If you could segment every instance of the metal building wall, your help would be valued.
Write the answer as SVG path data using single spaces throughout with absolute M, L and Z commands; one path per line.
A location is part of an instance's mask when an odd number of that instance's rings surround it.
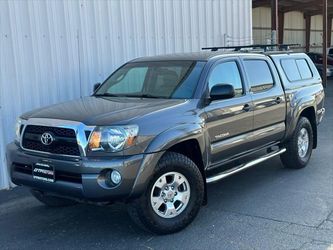
M 286 43 L 300 43 L 304 48 L 300 50 L 303 51 L 305 47 L 305 21 L 303 13 L 294 11 L 296 12 L 289 12 L 285 14 L 284 41 Z M 265 43 L 270 41 L 271 31 L 271 9 L 266 7 L 262 7 L 253 9 L 253 39 L 255 43 Z M 310 43 L 312 47 L 311 51 L 319 52 L 322 53 L 322 17 L 321 15 L 311 16 L 311 36 Z
M 255 44 L 261 44 L 270 43 L 271 35 L 271 13 L 270 8 L 265 8 L 262 7 L 258 8 L 254 8 L 252 13 L 253 21 L 253 40 Z
M 0 5 L 0 158 L 0 188 L 8 187 L 9 183 L 5 165 L 4 145 L 14 139 L 14 124 L 17 116 L 26 111 L 43 106 L 76 98 L 90 94 L 94 83 L 103 81 L 112 71 L 125 62 L 130 59 L 141 56 L 176 52 L 197 51 L 204 46 L 242 44 L 252 43 L 252 0 L 98 0 L 94 1 L 84 0 L 70 1 L 64 0 L 54 1 L 29 0 L 25 1 L 15 0 L 1 0 Z
M 312 50 L 316 52 L 322 53 L 322 45 L 323 27 L 323 19 L 322 15 L 316 15 L 311 18 L 311 30 L 310 35 L 311 33 L 310 40 L 310 45 L 314 46 L 315 48 Z
M 289 12 L 285 14 L 285 19 L 284 38 L 284 42 L 287 43 L 297 43 L 302 45 L 302 47 L 305 47 L 305 21 L 303 13 L 299 12 Z

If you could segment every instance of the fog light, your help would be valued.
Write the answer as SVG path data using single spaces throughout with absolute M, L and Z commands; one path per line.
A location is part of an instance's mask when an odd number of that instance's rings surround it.
M 122 178 L 120 173 L 118 171 L 114 170 L 113 170 L 110 175 L 111 181 L 116 185 L 118 185 L 121 181 Z

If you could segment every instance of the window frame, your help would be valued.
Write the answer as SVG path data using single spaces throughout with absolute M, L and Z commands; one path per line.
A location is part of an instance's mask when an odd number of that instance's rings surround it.
M 311 74 L 311 77 L 302 79 L 301 80 L 305 81 L 303 80 L 308 80 L 313 79 L 314 74 L 313 73 L 308 62 L 305 58 L 296 58 L 295 61 L 298 69 L 301 76 L 302 78 L 302 76 L 301 72 L 297 63 L 298 60 L 304 60 L 306 64 L 307 65 L 309 70 Z
M 253 94 L 258 94 L 267 92 L 275 88 L 277 84 L 276 83 L 275 75 L 273 73 L 272 66 L 266 58 L 258 57 L 246 57 L 242 60 L 245 73 L 246 71 L 248 85 L 250 93 Z M 272 86 L 271 88 L 266 89 L 259 91 L 253 91 L 252 88 L 250 79 L 248 71 L 246 68 L 245 63 L 247 61 L 262 61 L 266 63 L 267 65 L 273 81 Z
M 207 76 L 205 81 L 206 87 L 206 91 L 208 98 L 210 94 L 209 84 L 209 80 L 214 69 L 219 65 L 225 63 L 231 62 L 235 62 L 239 73 L 243 91 L 242 95 L 236 96 L 227 100 L 235 99 L 244 97 L 245 96 L 246 96 L 248 90 L 247 89 L 245 78 L 242 66 L 238 57 L 233 57 L 235 58 L 221 59 L 217 61 L 210 67 L 209 72 Z M 225 100 L 214 100 L 213 102 L 223 101 L 227 101 Z
M 281 68 L 282 69 L 284 74 L 289 82 L 290 83 L 295 83 L 310 80 L 314 78 L 314 74 L 311 68 L 307 59 L 303 57 L 299 57 L 295 58 L 283 58 L 280 60 L 280 64 Z M 298 80 L 291 80 L 287 74 L 285 70 L 283 65 L 283 61 L 287 61 L 288 60 L 293 60 L 295 63 L 298 70 L 298 72 L 301 78 Z M 311 73 L 311 76 L 312 77 L 303 79 L 298 65 L 297 64 L 297 60 L 304 60 L 306 63 Z

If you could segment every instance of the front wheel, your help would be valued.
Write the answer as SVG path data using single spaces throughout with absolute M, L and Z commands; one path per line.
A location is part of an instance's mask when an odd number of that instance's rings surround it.
M 129 207 L 129 213 L 132 218 L 138 225 L 158 234 L 165 234 L 177 232 L 184 228 L 192 222 L 196 216 L 203 202 L 204 196 L 204 183 L 202 175 L 195 163 L 185 156 L 181 154 L 172 152 L 167 152 L 161 159 L 156 168 L 155 173 L 151 180 L 145 193 L 138 199 L 132 202 Z
M 313 145 L 313 133 L 312 126 L 309 120 L 305 117 L 301 117 L 297 124 L 296 128 L 291 138 L 286 145 L 287 151 L 281 155 L 281 159 L 285 167 L 289 168 L 296 169 L 304 168 L 308 163 L 310 159 L 312 153 Z

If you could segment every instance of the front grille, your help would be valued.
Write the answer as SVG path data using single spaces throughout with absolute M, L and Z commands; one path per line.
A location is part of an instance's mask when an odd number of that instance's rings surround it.
M 42 134 L 45 132 L 51 132 L 53 133 L 57 136 L 65 137 L 74 138 L 76 137 L 74 129 L 56 127 L 40 126 L 32 125 L 28 125 L 25 130 L 25 132 L 39 134 L 41 135 Z
M 78 156 L 80 155 L 79 148 L 77 143 L 75 131 L 73 129 L 67 128 L 51 127 L 45 126 L 27 125 L 24 132 L 22 139 L 22 145 L 24 149 L 32 150 L 36 151 L 45 152 L 62 155 Z M 41 137 L 44 133 L 49 133 L 53 136 L 54 140 L 50 145 L 44 145 L 41 141 Z

